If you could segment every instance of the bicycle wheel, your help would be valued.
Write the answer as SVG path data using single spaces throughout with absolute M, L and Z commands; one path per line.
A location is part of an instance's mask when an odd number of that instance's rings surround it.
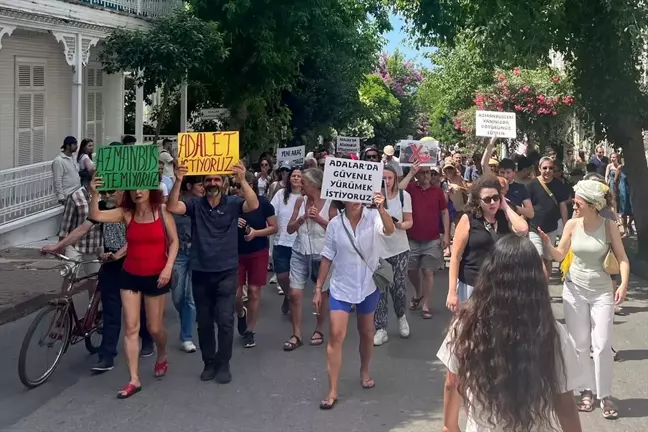
M 30 326 L 22 343 L 19 358 L 18 373 L 21 381 L 27 388 L 34 388 L 44 383 L 53 373 L 69 345 L 72 331 L 72 317 L 69 311 L 69 305 L 50 305 L 39 312 Z M 37 348 L 47 347 L 45 355 L 29 348 L 35 341 Z M 45 365 L 41 368 L 33 367 L 32 362 L 40 362 L 44 360 Z M 47 353 L 52 347 L 51 358 Z M 58 349 L 53 347 L 59 343 Z
M 93 328 L 84 338 L 85 346 L 88 352 L 92 355 L 97 353 L 101 345 L 103 336 L 103 316 L 102 311 L 99 304 L 98 309 L 95 314 Z

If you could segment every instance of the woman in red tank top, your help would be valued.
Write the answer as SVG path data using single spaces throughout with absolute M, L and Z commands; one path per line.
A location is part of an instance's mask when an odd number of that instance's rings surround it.
M 105 223 L 126 223 L 127 256 L 123 264 L 121 294 L 125 327 L 124 334 L 124 347 L 130 375 L 130 382 L 118 392 L 118 398 L 125 399 L 140 391 L 142 387 L 140 382 L 138 365 L 140 350 L 139 336 L 140 322 L 140 309 L 143 296 L 146 313 L 147 326 L 157 348 L 157 359 L 154 370 L 155 377 L 160 378 L 166 374 L 168 367 L 166 348 L 166 333 L 163 326 L 163 313 L 166 303 L 166 295 L 169 291 L 174 262 L 178 253 L 179 243 L 174 219 L 164 206 L 162 194 L 159 190 L 145 190 L 129 191 L 125 194 L 120 207 L 116 209 L 100 211 L 98 206 L 99 196 L 96 189 L 104 184 L 98 176 L 91 181 L 92 197 L 90 208 L 90 217 L 98 222 Z

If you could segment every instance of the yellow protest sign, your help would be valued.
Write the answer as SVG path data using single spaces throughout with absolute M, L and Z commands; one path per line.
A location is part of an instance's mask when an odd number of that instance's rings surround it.
M 187 166 L 189 175 L 227 174 L 232 172 L 232 166 L 239 161 L 239 131 L 223 131 L 221 132 L 212 132 L 182 133 L 178 134 L 178 160 L 179 164 Z

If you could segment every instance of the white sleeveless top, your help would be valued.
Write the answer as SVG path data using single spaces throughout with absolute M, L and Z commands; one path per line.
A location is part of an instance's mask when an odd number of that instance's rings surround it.
M 324 247 L 324 242 L 326 231 L 321 225 L 311 219 L 307 219 L 298 229 L 296 238 L 293 246 L 293 250 L 304 255 L 320 255 Z M 324 219 L 328 221 L 329 219 L 329 210 L 332 200 L 326 200 L 319 214 Z M 298 218 L 306 214 L 306 197 L 298 212 Z

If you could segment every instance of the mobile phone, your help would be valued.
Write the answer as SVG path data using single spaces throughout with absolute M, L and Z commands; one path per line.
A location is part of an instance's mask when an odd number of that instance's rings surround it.
M 394 223 L 399 223 L 400 221 L 396 218 L 392 216 L 391 218 Z
M 384 179 L 383 178 L 381 185 L 381 192 L 383 195 L 385 199 L 384 200 L 383 207 L 386 209 L 388 209 L 388 200 L 386 188 L 386 184 Z

